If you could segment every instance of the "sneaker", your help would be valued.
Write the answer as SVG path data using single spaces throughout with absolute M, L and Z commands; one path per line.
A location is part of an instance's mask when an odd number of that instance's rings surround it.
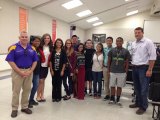
M 17 117 L 18 111 L 19 110 L 12 110 L 11 117 L 13 118 Z
M 140 108 L 136 111 L 137 116 L 138 115 L 141 115 L 145 113 L 145 110 L 144 110 Z
M 92 96 L 92 93 L 90 91 L 89 96 Z
M 115 103 L 119 106 L 122 106 L 121 102 L 119 102 Z
M 103 100 L 106 101 L 110 99 L 110 96 L 108 95 L 106 95 Z
M 136 104 L 133 104 L 129 105 L 129 108 L 138 108 L 138 105 Z
M 28 108 L 24 109 L 21 109 L 21 112 L 23 112 L 27 114 L 32 114 L 32 111 Z
M 115 101 L 111 100 L 110 100 L 108 104 L 115 104 Z

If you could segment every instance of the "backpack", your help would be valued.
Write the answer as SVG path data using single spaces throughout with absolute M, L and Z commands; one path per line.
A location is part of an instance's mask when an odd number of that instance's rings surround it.
M 149 99 L 155 102 L 160 102 L 160 83 L 152 82 L 149 87 Z

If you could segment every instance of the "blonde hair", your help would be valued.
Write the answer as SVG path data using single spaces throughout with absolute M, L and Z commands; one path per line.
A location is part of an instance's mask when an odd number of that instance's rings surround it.
M 27 34 L 27 32 L 25 31 L 21 31 L 20 33 L 20 37 L 23 33 Z
M 67 56 L 71 56 L 71 55 L 74 51 L 72 44 L 72 40 L 71 39 L 67 39 L 65 43 L 65 48 Z M 66 43 L 69 41 L 71 44 L 71 46 L 69 50 L 68 49 L 66 45 Z

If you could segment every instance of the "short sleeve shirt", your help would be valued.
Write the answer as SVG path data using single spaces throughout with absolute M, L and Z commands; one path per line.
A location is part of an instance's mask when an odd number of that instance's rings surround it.
M 125 61 L 128 59 L 130 59 L 130 54 L 128 50 L 124 48 L 120 49 L 119 50 L 116 46 L 116 48 L 111 49 L 109 53 L 108 52 L 108 57 L 112 58 L 111 59 L 111 64 L 110 71 L 114 73 L 124 73 L 125 71 Z
M 108 55 L 109 51 L 113 48 L 112 47 L 108 48 L 110 47 L 105 47 L 104 50 L 104 66 L 107 66 L 108 59 Z
M 9 50 L 9 52 L 6 58 L 6 61 L 10 62 L 14 62 L 17 66 L 17 67 L 22 68 L 27 68 L 32 66 L 33 62 L 38 61 L 38 57 L 36 51 L 36 49 L 35 51 L 29 43 L 26 48 L 25 50 L 21 45 L 19 41 L 18 43 L 15 43 L 17 44 L 11 46 Z

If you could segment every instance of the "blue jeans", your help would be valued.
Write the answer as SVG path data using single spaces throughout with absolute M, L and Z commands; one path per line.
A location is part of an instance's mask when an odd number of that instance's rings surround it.
M 34 97 L 37 91 L 39 82 L 39 74 L 33 74 L 32 84 L 33 82 L 33 84 L 31 92 L 29 101 L 33 101 L 34 99 Z
M 101 96 L 102 84 L 102 80 L 103 72 L 96 72 L 92 71 L 93 81 L 94 95 L 96 95 Z M 97 82 L 98 84 L 98 92 L 97 89 Z
M 148 68 L 148 66 L 142 66 L 138 67 L 133 67 L 132 77 L 133 79 L 135 92 L 136 94 L 136 103 L 141 109 L 146 110 L 148 107 L 148 98 L 147 100 L 149 85 L 150 77 L 146 77 L 146 73 Z
M 67 95 L 70 96 L 70 94 L 74 93 L 73 92 L 73 83 L 72 76 L 70 76 L 71 73 L 69 69 L 66 69 L 64 72 L 63 81 L 63 85 L 65 89 Z M 67 77 L 68 79 L 68 85 L 67 82 Z

